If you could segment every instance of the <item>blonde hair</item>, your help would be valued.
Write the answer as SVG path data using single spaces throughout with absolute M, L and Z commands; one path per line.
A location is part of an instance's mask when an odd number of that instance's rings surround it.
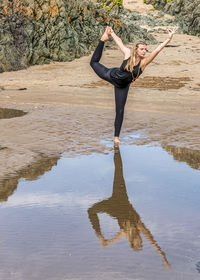
M 127 71 L 132 73 L 133 71 L 133 67 L 135 66 L 136 56 L 136 50 L 138 49 L 139 45 L 148 45 L 143 41 L 139 41 L 139 43 L 138 41 L 132 51 L 131 55 L 124 69 Z M 139 65 L 138 74 L 140 73 L 140 67 Z
M 140 250 L 142 247 L 142 239 L 140 235 L 140 233 L 137 227 L 138 220 L 136 223 L 132 224 L 130 220 L 125 220 L 123 223 L 123 228 L 127 236 L 129 243 L 130 248 L 134 249 L 136 251 Z

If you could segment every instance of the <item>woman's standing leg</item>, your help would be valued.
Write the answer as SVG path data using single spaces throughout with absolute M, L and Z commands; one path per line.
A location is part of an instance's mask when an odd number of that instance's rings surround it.
M 115 87 L 115 99 L 116 111 L 116 115 L 114 124 L 115 128 L 115 134 L 114 132 L 115 140 L 114 138 L 115 143 L 118 143 L 119 141 L 119 136 L 121 128 L 123 122 L 124 114 L 124 109 L 126 102 L 130 85 L 130 84 L 126 86 L 128 87 L 122 88 Z

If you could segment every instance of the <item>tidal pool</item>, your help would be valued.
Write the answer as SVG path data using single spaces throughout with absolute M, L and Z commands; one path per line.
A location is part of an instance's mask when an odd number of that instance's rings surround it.
M 48 171 L 35 180 L 18 179 L 18 185 L 9 192 L 5 187 L 9 188 L 12 183 L 2 186 L 6 191 L 6 199 L 1 199 L 0 232 L 0 279 L 13 280 L 41 280 L 102 279 L 106 280 L 119 279 L 149 280 L 200 279 L 200 204 L 200 159 L 199 152 L 179 148 L 169 147 L 125 145 L 121 145 L 120 149 L 114 149 L 106 154 L 81 155 L 73 158 L 62 157 L 53 161 L 52 168 L 47 167 Z

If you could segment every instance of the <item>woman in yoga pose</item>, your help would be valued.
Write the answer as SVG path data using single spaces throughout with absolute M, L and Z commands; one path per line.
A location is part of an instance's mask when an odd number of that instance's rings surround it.
M 116 35 L 111 27 L 107 26 L 107 27 L 99 42 L 98 46 L 94 52 L 90 62 L 90 64 L 93 69 L 98 76 L 114 85 L 115 94 L 116 114 L 114 126 L 115 126 L 114 139 L 115 144 L 119 144 L 119 136 L 123 120 L 124 114 L 124 109 L 126 102 L 129 89 L 131 83 L 141 75 L 145 68 L 159 53 L 171 40 L 173 36 L 176 31 L 176 27 L 174 30 L 168 30 L 168 38 L 155 49 L 152 53 L 145 57 L 147 47 L 146 43 L 141 41 L 137 43 L 135 47 L 132 51 L 124 45 L 121 39 Z M 109 37 L 110 34 L 124 55 L 124 59 L 122 65 L 118 68 L 108 68 L 101 64 L 99 62 L 101 58 L 105 41 L 107 41 Z

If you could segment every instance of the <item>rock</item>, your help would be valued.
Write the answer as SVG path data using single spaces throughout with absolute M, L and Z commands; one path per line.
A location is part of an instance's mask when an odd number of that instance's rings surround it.
M 154 5 L 154 7 L 175 16 L 180 25 L 181 28 L 184 33 L 200 36 L 200 0 L 170 0 L 172 1 L 166 0 L 146 0 L 146 4 L 150 4 Z
M 114 5 L 110 12 L 98 1 L 64 0 L 26 0 L 22 1 L 18 0 L 1 0 L 0 15 L 0 72 L 23 69 L 31 65 L 47 63 L 51 61 L 70 61 L 74 59 L 90 53 L 95 47 L 106 26 L 111 24 L 115 31 L 122 39 L 125 43 L 139 39 L 145 40 L 149 43 L 157 42 L 153 36 L 139 26 L 137 20 L 141 16 L 135 14 L 131 15 L 117 5 Z M 112 1 L 107 1 L 108 6 L 114 3 Z M 112 39 L 108 45 L 113 43 Z

